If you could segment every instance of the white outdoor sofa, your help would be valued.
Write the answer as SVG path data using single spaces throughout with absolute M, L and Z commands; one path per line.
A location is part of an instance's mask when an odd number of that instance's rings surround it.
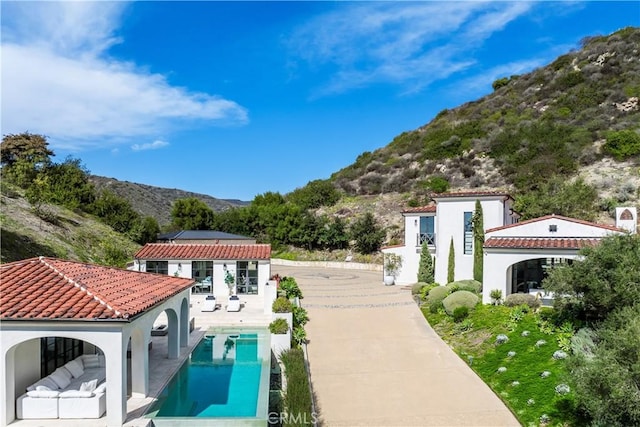
M 59 368 L 48 376 L 27 387 L 27 392 L 17 398 L 17 419 L 36 419 L 59 418 L 69 419 L 88 418 L 100 418 L 106 411 L 106 389 L 104 356 L 92 355 L 83 355 Z

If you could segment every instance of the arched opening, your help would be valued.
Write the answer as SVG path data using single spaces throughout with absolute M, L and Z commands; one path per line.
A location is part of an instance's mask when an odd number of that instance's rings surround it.
M 45 335 L 27 339 L 16 344 L 5 352 L 5 377 L 4 392 L 9 406 L 15 409 L 14 417 L 20 419 L 60 418 L 65 419 L 79 418 L 96 419 L 106 416 L 106 359 L 103 351 L 97 344 L 63 333 L 49 336 Z M 7 420 L 11 418 L 9 412 Z
M 547 258 L 536 258 L 524 260 L 513 264 L 507 269 L 507 282 L 509 286 L 510 293 L 525 293 L 538 292 L 542 291 L 542 283 L 552 268 L 558 266 L 572 263 L 574 259 L 559 257 L 549 257 Z

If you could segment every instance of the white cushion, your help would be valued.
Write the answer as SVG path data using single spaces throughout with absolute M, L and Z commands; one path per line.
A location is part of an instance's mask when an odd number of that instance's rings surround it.
M 52 390 L 52 389 L 46 386 L 42 385 L 38 385 L 37 387 L 36 385 L 36 391 L 56 391 L 57 389 L 56 390 Z
M 27 392 L 28 397 L 41 398 L 55 398 L 59 397 L 60 393 L 59 391 L 50 390 L 48 391 L 42 390 L 44 391 L 42 391 L 36 390 Z
M 95 355 L 83 355 L 81 356 L 83 363 L 83 365 L 85 369 L 92 368 L 96 368 L 100 367 L 99 364 L 99 359 L 98 355 L 94 354 Z
M 106 392 L 107 383 L 105 382 L 103 382 L 103 383 L 96 387 L 96 388 L 94 391 L 95 394 L 104 393 Z
M 78 391 L 87 391 L 92 392 L 96 389 L 98 380 L 97 379 L 93 379 L 93 380 L 87 382 L 83 382 L 80 387 Z
M 74 378 L 77 378 L 81 376 L 84 372 L 84 368 L 81 361 L 80 361 L 76 359 L 71 361 L 64 365 L 64 369 L 65 367 L 71 374 Z
M 94 392 L 90 391 L 68 390 L 59 394 L 60 399 L 61 398 L 89 398 L 94 396 Z
M 66 387 L 70 384 L 71 380 L 69 371 L 64 368 L 58 368 L 49 376 L 57 385 L 61 389 Z

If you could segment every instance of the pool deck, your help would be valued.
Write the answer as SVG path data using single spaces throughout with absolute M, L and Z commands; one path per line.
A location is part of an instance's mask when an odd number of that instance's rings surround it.
M 195 319 L 195 328 L 189 337 L 188 347 L 181 348 L 179 359 L 167 359 L 167 336 L 151 336 L 152 347 L 149 353 L 149 398 L 139 398 L 129 397 L 127 401 L 127 418 L 124 427 L 147 427 L 151 425 L 150 421 L 143 416 L 155 399 L 182 364 L 203 336 L 207 329 L 214 327 L 267 327 L 271 320 L 269 316 L 264 314 L 264 301 L 262 297 L 254 295 L 240 296 L 241 308 L 240 312 L 227 312 L 223 301 L 221 307 L 213 312 L 202 312 L 201 309 L 206 295 L 193 294 L 191 298 L 191 317 Z M 17 420 L 10 424 L 13 427 L 106 427 L 106 416 L 96 419 L 47 419 Z M 161 315 L 155 320 L 155 325 L 166 324 L 166 317 Z
M 322 425 L 331 426 L 519 426 L 518 421 L 494 393 L 439 337 L 428 324 L 411 295 L 410 288 L 405 286 L 383 286 L 381 272 L 298 267 L 272 266 L 273 273 L 295 277 L 303 293 L 302 305 L 308 312 L 310 320 L 305 327 L 309 341 L 307 348 L 313 389 L 316 394 Z

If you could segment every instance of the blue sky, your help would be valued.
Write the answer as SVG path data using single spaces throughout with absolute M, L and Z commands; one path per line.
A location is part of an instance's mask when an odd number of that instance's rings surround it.
M 438 112 L 489 94 L 494 79 L 530 71 L 577 47 L 584 36 L 607 34 L 625 26 L 640 26 L 640 2 L 616 2 L 515 2 L 334 2 L 290 1 L 102 2 L 2 2 L 2 135 L 27 131 L 47 135 L 58 162 L 69 155 L 81 159 L 91 173 L 139 183 L 198 192 L 218 197 L 248 200 L 265 191 L 288 192 L 315 179 L 322 179 L 353 162 L 359 154 L 385 146 L 397 135 L 428 123 Z

